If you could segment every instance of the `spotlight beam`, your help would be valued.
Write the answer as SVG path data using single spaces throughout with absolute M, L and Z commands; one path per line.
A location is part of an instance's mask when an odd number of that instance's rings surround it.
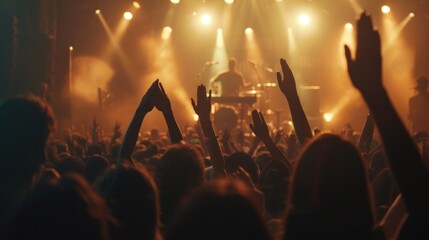
M 121 48 L 118 40 L 113 33 L 107 23 L 102 13 L 100 12 L 96 14 L 98 17 L 102 26 L 106 33 L 109 39 L 112 46 L 112 49 L 109 51 L 115 50 L 118 55 L 123 66 L 126 72 L 129 77 L 133 78 L 134 76 L 130 67 L 131 66 L 124 52 Z
M 384 46 L 382 51 L 386 51 L 398 37 L 399 36 L 401 32 L 406 26 L 414 16 L 410 14 L 405 18 L 399 24 L 390 31 L 391 32 L 387 42 Z

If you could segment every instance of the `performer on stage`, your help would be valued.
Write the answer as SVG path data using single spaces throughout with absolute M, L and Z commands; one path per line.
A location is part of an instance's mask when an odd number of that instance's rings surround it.
M 417 86 L 415 87 L 417 94 L 409 99 L 409 113 L 408 117 L 412 123 L 412 132 L 425 131 L 429 131 L 429 92 L 427 91 L 428 85 L 428 79 L 425 77 L 420 77 L 417 81 Z
M 211 85 L 215 92 L 219 93 L 219 91 L 222 97 L 223 96 L 238 96 L 240 91 L 245 85 L 244 79 L 241 73 L 237 71 L 236 70 L 236 61 L 234 58 L 230 58 L 228 64 L 229 70 L 218 75 L 213 79 L 211 81 Z M 218 88 L 217 84 L 220 84 L 220 91 L 219 90 L 219 86 Z

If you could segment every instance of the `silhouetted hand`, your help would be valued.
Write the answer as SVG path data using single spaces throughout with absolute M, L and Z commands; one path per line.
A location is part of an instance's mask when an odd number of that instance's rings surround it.
M 283 78 L 281 74 L 282 73 L 277 72 L 277 79 L 279 87 L 282 92 L 288 99 L 291 97 L 297 96 L 297 91 L 296 86 L 295 79 L 291 70 L 285 59 L 280 59 L 281 68 L 282 66 Z
M 99 125 L 97 121 L 95 115 L 92 123 L 92 127 L 90 128 L 92 140 L 92 144 L 94 144 L 98 143 L 98 137 Z
M 142 98 L 140 103 L 139 108 L 146 113 L 150 112 L 153 108 L 155 106 L 156 96 L 156 92 L 160 90 L 157 89 L 159 88 L 158 85 L 159 79 L 155 80 Z
M 171 109 L 171 104 L 169 99 L 161 83 L 159 81 L 159 87 L 157 87 L 156 96 L 155 106 L 159 111 L 164 112 L 170 109 Z
M 255 110 L 253 110 L 252 113 L 252 120 L 253 124 L 249 124 L 251 129 L 256 136 L 262 140 L 269 139 L 270 137 L 268 127 L 262 113 L 258 112 Z
M 209 96 L 207 96 L 206 89 L 206 87 L 202 84 L 198 86 L 197 93 L 197 103 L 195 103 L 194 99 L 191 98 L 192 105 L 196 114 L 199 116 L 200 122 L 209 121 L 210 121 L 211 105 L 211 89 L 209 92 Z
M 382 81 L 382 63 L 380 37 L 378 31 L 374 30 L 371 17 L 364 12 L 361 14 L 360 18 L 357 22 L 357 48 L 354 61 L 352 58 L 350 48 L 345 44 L 345 52 L 348 68 L 348 72 L 354 86 L 364 94 L 372 93 L 376 93 L 380 90 L 383 90 Z

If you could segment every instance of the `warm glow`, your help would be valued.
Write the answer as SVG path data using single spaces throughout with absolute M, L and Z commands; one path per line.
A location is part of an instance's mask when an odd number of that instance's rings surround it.
M 199 120 L 199 116 L 197 114 L 193 114 L 193 117 L 194 121 L 198 121 Z
M 411 12 L 409 15 L 411 17 L 415 17 L 415 14 Z
M 179 4 L 180 2 L 180 0 L 170 0 L 171 3 L 175 4 Z
M 207 25 L 211 24 L 212 20 L 211 16 L 207 14 L 203 14 L 205 15 L 202 15 L 201 19 L 201 23 L 205 25 Z
M 333 113 L 324 113 L 323 117 L 326 122 L 331 122 L 334 116 Z
M 350 23 L 346 23 L 345 25 L 345 29 L 350 30 L 354 29 L 353 28 L 353 25 Z
M 71 51 L 73 51 L 73 46 L 70 46 L 69 49 Z
M 234 0 L 224 0 L 226 4 L 233 4 L 234 2 Z
M 136 0 L 135 2 L 134 0 L 133 5 L 136 9 L 140 9 L 141 6 L 140 5 Z
M 386 14 L 390 13 L 391 10 L 389 6 L 387 5 L 383 5 L 381 8 L 382 13 Z
M 253 33 L 253 29 L 249 27 L 245 29 L 245 34 L 252 34 Z
M 298 23 L 301 25 L 305 26 L 310 24 L 310 18 L 309 16 L 305 14 L 301 14 L 298 18 Z
M 172 28 L 168 26 L 166 26 L 165 28 L 164 26 L 162 33 L 161 38 L 165 40 L 169 38 L 170 38 L 172 30 Z
M 96 13 L 97 15 L 101 13 L 101 10 L 100 9 L 96 9 L 95 11 L 95 15 Z
M 125 20 L 131 20 L 133 18 L 133 14 L 132 13 L 127 11 L 128 12 L 124 12 L 123 16 Z

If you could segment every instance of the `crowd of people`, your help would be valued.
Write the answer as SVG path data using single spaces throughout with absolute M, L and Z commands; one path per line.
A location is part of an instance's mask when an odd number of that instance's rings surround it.
M 370 113 L 358 138 L 348 130 L 339 135 L 312 130 L 299 99 L 293 74 L 285 59 L 280 60 L 282 73 L 277 73 L 278 85 L 290 108 L 294 131 L 289 133 L 272 132 L 261 113 L 253 109 L 250 127 L 253 135 L 238 130 L 234 132 L 224 131 L 220 137 L 211 122 L 211 92 L 203 85 L 197 86 L 197 98 L 190 101 L 200 120 L 195 127 L 182 133 L 175 120 L 172 105 L 160 81 L 154 81 L 143 97 L 125 133 L 117 123 L 110 138 L 99 137 L 97 121 L 92 122 L 91 137 L 69 131 L 64 139 L 54 135 L 55 118 L 49 104 L 34 96 L 16 97 L 4 100 L 0 106 L 0 239 L 242 239 L 429 239 L 429 184 L 427 132 L 420 132 L 410 135 L 394 108 L 382 83 L 382 59 L 379 34 L 373 27 L 371 17 L 363 12 L 357 23 L 357 48 L 354 54 L 345 45 L 345 55 L 352 84 L 361 94 L 367 104 Z M 162 112 L 168 128 L 168 134 L 162 134 L 154 128 L 149 135 L 140 135 L 140 128 L 146 115 L 156 109 Z

